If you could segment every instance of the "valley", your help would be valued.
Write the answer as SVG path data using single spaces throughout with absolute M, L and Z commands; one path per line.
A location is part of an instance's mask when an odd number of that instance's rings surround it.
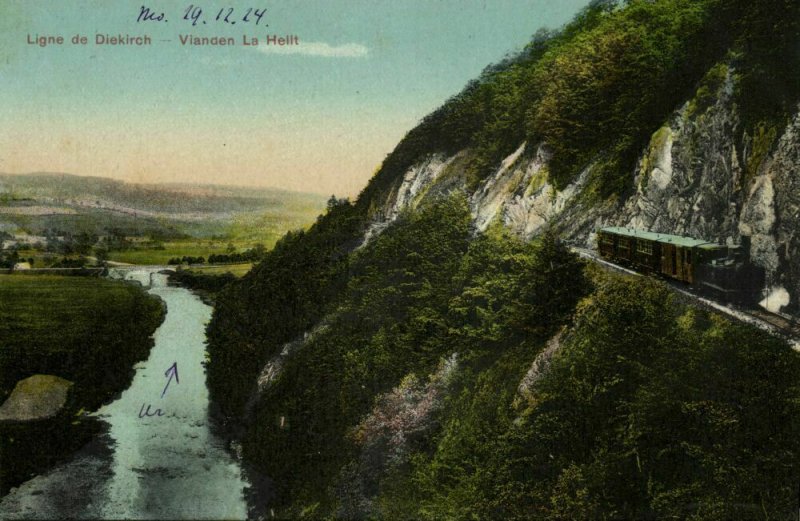
M 0 373 L 3 492 L 0 518 L 38 518 L 479 519 L 483 520 L 646 519 L 790 519 L 800 511 L 800 357 L 796 335 L 800 302 L 800 2 L 779 0 L 592 0 L 561 28 L 537 30 L 526 45 L 487 67 L 406 133 L 353 200 L 264 189 L 207 185 L 142 185 L 59 174 L 0 175 Z M 318 43 L 346 69 L 376 54 Z
M 325 197 L 274 190 L 218 186 L 168 185 L 137 185 L 106 179 L 54 174 L 0 175 L 0 268 L 10 269 L 16 264 L 25 263 L 34 268 L 92 266 L 107 261 L 144 265 L 167 264 L 170 260 L 188 258 L 189 263 L 205 264 L 212 255 L 221 257 L 217 264 L 228 264 L 227 256 L 251 251 L 250 262 L 287 231 L 303 228 L 313 221 L 325 206 Z

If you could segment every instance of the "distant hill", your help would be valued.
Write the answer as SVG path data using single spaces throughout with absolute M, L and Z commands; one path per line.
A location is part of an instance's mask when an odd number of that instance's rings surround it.
M 35 234 L 54 228 L 69 232 L 88 231 L 101 234 L 109 228 L 122 228 L 132 235 L 147 234 L 205 236 L 224 233 L 227 228 L 237 223 L 247 222 L 264 224 L 265 219 L 279 220 L 287 225 L 283 231 L 309 223 L 324 207 L 326 198 L 320 195 L 292 192 L 278 189 L 188 184 L 138 184 L 100 177 L 90 177 L 59 173 L 31 173 L 27 174 L 0 174 L 0 228 L 9 231 L 20 230 Z
M 29 174 L 0 174 L 0 197 L 12 198 L 32 198 L 36 200 L 59 202 L 70 200 L 90 202 L 94 200 L 142 210 L 158 212 L 188 212 L 245 211 L 263 208 L 265 204 L 274 205 L 285 205 L 292 201 L 305 201 L 315 204 L 325 200 L 322 196 L 276 189 L 181 183 L 161 184 L 140 184 L 100 177 L 94 177 L 57 173 L 33 173 Z

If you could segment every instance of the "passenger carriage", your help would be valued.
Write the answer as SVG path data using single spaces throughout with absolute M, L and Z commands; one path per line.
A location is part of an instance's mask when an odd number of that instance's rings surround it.
M 764 284 L 764 269 L 751 264 L 739 246 L 732 247 L 689 237 L 651 232 L 623 227 L 607 227 L 597 231 L 597 252 L 605 259 L 645 272 L 656 274 L 695 286 L 700 290 L 727 301 L 751 301 L 759 296 Z

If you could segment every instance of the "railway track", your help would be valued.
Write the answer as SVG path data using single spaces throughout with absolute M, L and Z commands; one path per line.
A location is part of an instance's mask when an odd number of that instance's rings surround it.
M 703 306 L 724 314 L 736 320 L 750 324 L 770 333 L 785 339 L 791 343 L 795 350 L 800 351 L 800 318 L 782 313 L 775 313 L 759 307 L 742 307 L 718 302 L 696 293 L 681 283 L 664 279 L 660 279 L 667 283 L 673 290 Z M 647 276 L 647 275 L 610 262 L 599 257 L 591 250 L 573 247 L 571 249 L 577 254 L 610 270 L 636 276 Z
M 781 313 L 776 314 L 763 309 L 742 309 L 740 311 L 756 319 L 767 323 L 778 329 L 785 334 L 791 337 L 800 339 L 800 323 L 797 318 Z

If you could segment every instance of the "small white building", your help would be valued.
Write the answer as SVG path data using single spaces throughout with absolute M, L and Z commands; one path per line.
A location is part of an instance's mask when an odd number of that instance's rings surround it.
M 26 270 L 30 270 L 32 268 L 29 262 L 19 262 L 13 265 L 12 271 Z

